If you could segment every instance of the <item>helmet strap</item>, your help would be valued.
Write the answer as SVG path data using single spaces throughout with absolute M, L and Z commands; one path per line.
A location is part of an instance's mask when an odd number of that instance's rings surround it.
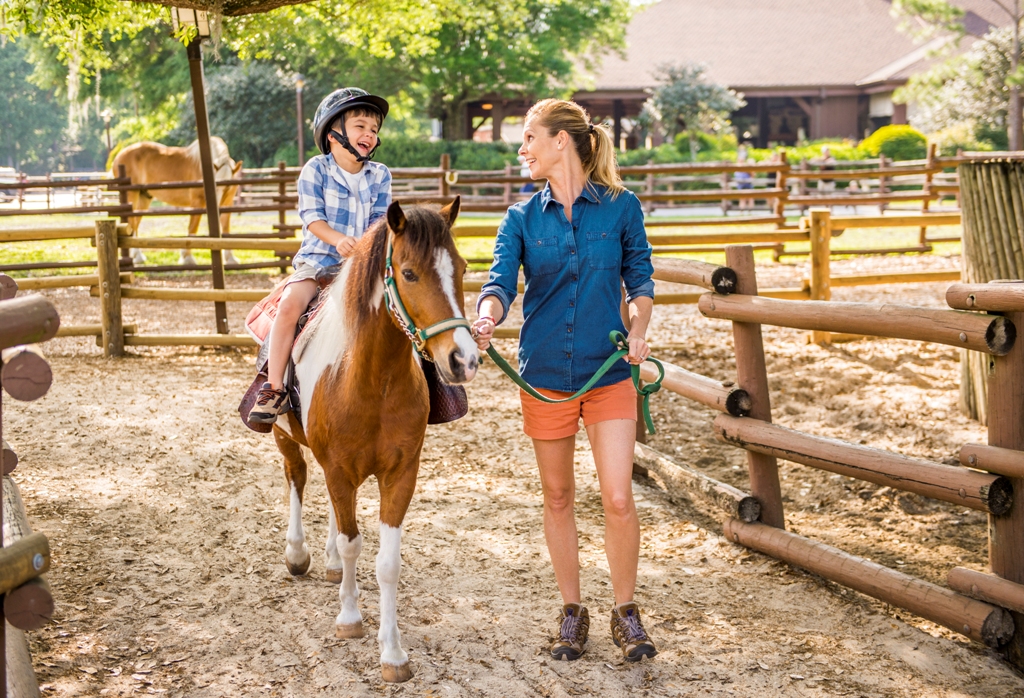
M 351 153 L 359 163 L 362 163 L 371 160 L 380 144 L 379 136 L 377 139 L 377 143 L 368 155 L 362 156 L 350 142 L 345 130 L 344 121 L 342 117 L 341 130 L 340 134 L 337 130 L 331 129 L 328 133 L 333 135 L 340 145 Z

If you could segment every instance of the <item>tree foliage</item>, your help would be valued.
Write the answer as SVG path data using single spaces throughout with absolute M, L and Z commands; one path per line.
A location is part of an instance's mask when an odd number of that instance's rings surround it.
M 66 108 L 56 99 L 51 91 L 42 89 L 28 81 L 33 69 L 29 62 L 26 47 L 19 43 L 9 42 L 0 48 L 0 94 L 4 94 L 5 106 L 0 111 L 0 165 L 18 168 L 25 162 L 45 163 L 52 166 L 59 158 L 61 150 L 61 135 L 66 122 Z
M 746 103 L 740 94 L 723 86 L 709 82 L 706 77 L 706 66 L 696 64 L 682 65 L 663 64 L 656 68 L 654 75 L 659 84 L 644 107 L 659 121 L 668 136 L 674 138 L 676 134 L 684 130 L 688 132 L 692 160 L 696 160 L 698 145 L 697 133 L 717 131 L 725 124 L 730 113 L 743 107 Z

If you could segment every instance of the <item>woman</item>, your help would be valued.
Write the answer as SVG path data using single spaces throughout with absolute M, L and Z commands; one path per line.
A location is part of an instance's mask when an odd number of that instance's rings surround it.
M 522 377 L 548 397 L 563 398 L 580 389 L 614 349 L 608 338 L 610 330 L 628 331 L 628 363 L 639 364 L 651 353 L 645 339 L 653 304 L 651 249 L 646 239 L 642 209 L 636 197 L 624 189 L 617 173 L 613 145 L 607 132 L 591 123 L 584 109 L 572 102 L 549 99 L 534 105 L 526 116 L 523 147 L 519 148 L 533 179 L 548 179 L 548 185 L 529 200 L 512 205 L 498 230 L 492 268 L 477 305 L 478 319 L 473 323 L 481 349 L 485 349 L 516 295 L 518 271 L 522 265 L 526 281 L 519 355 Z M 567 404 L 547 404 L 521 392 L 525 433 L 532 438 L 543 488 L 545 535 L 563 605 L 558 635 L 551 647 L 552 657 L 573 660 L 582 655 L 589 630 L 589 612 L 581 604 L 577 531 L 573 511 L 575 493 L 573 461 L 579 418 L 583 418 L 596 464 L 605 516 L 605 546 L 614 594 L 611 622 L 612 637 L 629 662 L 656 655 L 656 649 L 644 630 L 634 598 L 639 552 L 639 524 L 632 492 L 632 464 L 637 414 L 635 393 L 627 362 L 615 365 L 587 394 Z M 628 308 L 628 329 L 619 311 L 624 283 Z

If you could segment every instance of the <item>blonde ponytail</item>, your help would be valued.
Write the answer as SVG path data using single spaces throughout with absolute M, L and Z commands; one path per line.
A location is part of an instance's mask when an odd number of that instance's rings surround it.
M 527 119 L 535 118 L 539 124 L 546 128 L 551 137 L 564 130 L 569 136 L 582 163 L 585 174 L 591 182 L 606 187 L 611 193 L 613 199 L 626 190 L 618 173 L 614 146 L 611 138 L 603 127 L 592 123 L 586 111 L 575 102 L 555 99 L 546 99 L 534 105 L 526 114 Z

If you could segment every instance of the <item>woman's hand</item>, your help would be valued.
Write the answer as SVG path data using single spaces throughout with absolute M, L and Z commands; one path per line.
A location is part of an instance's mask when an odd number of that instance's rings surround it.
M 635 365 L 639 365 L 649 357 L 651 353 L 650 349 L 644 337 L 630 334 L 627 338 L 630 353 L 622 358 L 629 363 Z
M 478 318 L 471 326 L 471 332 L 480 350 L 484 351 L 489 347 L 496 328 L 494 318 L 485 315 Z

